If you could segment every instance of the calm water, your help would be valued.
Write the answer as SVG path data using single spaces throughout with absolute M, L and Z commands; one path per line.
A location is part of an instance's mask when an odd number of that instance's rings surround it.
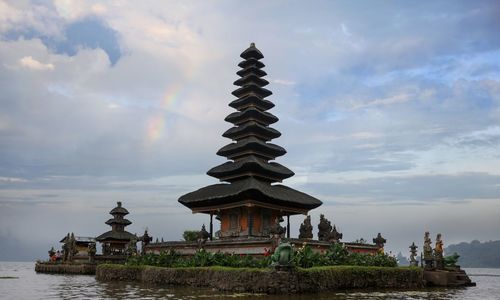
M 500 269 L 466 269 L 476 283 L 477 287 L 457 289 L 433 289 L 418 291 L 353 291 L 303 295 L 270 296 L 266 295 L 249 295 L 233 293 L 223 293 L 207 289 L 196 289 L 184 287 L 165 287 L 126 283 L 105 283 L 97 282 L 93 276 L 69 275 L 58 275 L 36 274 L 34 270 L 34 263 L 0 262 L 0 299 L 215 299 L 252 299 L 275 300 L 336 299 L 466 299 L 500 299 Z

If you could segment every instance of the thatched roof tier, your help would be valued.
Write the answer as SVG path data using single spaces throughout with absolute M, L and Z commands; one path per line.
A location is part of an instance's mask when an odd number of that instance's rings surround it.
M 252 136 L 254 136 L 265 141 L 269 141 L 273 139 L 277 138 L 282 134 L 275 129 L 268 127 L 262 125 L 254 121 L 250 121 L 237 127 L 233 127 L 224 132 L 222 136 L 235 140 L 243 139 Z
M 229 144 L 220 149 L 217 153 L 217 155 L 223 156 L 229 159 L 237 159 L 247 155 L 257 155 L 268 160 L 272 160 L 287 153 L 286 150 L 279 146 L 271 143 L 267 143 L 261 140 L 254 137 L 249 137 L 238 141 L 234 143 Z
M 258 60 L 263 58 L 264 57 L 260 50 L 259 50 L 255 47 L 255 43 L 251 43 L 249 48 L 248 48 L 241 53 L 240 56 L 242 58 L 246 59 L 246 60 L 250 59 L 254 59 Z
M 243 97 L 253 93 L 258 95 L 262 97 L 266 97 L 272 95 L 271 91 L 253 83 L 248 83 L 250 84 L 245 85 L 238 89 L 232 92 L 232 96 L 233 95 L 237 97 Z
M 243 86 L 248 84 L 252 84 L 257 85 L 261 87 L 268 85 L 269 83 L 268 81 L 264 79 L 259 77 L 258 75 L 251 73 L 235 81 L 233 84 L 237 86 Z
M 255 108 L 249 108 L 242 111 L 232 113 L 225 118 L 225 121 L 238 125 L 245 123 L 245 122 L 254 121 L 266 126 L 267 126 L 276 122 L 279 120 L 277 117 L 270 113 L 261 111 Z
M 133 239 L 137 239 L 138 238 L 134 235 L 126 231 L 108 231 L 95 238 L 97 241 L 101 242 L 113 240 L 118 241 L 129 241 Z
M 251 176 L 256 177 L 265 181 L 274 182 L 281 181 L 294 175 L 293 171 L 292 171 L 280 164 L 275 162 L 268 163 L 267 161 L 257 158 L 254 156 L 249 156 L 234 162 L 227 162 L 211 169 L 206 174 L 219 179 L 222 181 L 227 181 L 231 182 L 242 178 Z
M 126 219 L 120 219 L 112 218 L 105 222 L 105 224 L 112 226 L 111 225 L 115 224 L 127 226 L 131 224 L 132 224 L 132 222 Z
M 229 106 L 234 108 L 240 111 L 242 111 L 248 108 L 257 108 L 263 111 L 270 109 L 274 107 L 273 103 L 267 100 L 265 100 L 261 97 L 255 94 L 250 94 L 246 96 L 239 98 L 229 103 Z
M 251 67 L 258 68 L 260 69 L 266 66 L 261 62 L 255 59 L 247 59 L 249 60 L 245 60 L 239 63 L 238 66 L 244 69 Z
M 267 75 L 267 73 L 261 69 L 257 67 L 252 65 L 252 66 L 247 67 L 235 73 L 241 77 L 244 77 L 250 74 L 252 74 L 256 75 L 260 77 L 263 77 Z
M 280 207 L 285 211 L 300 213 L 313 209 L 321 205 L 321 201 L 311 196 L 286 186 L 282 185 L 272 185 L 253 178 L 248 178 L 243 180 L 233 182 L 229 184 L 217 184 L 208 186 L 187 194 L 179 198 L 179 202 L 196 212 L 208 212 L 218 207 L 222 208 L 228 205 L 248 202 L 265 207 L 274 205 Z M 253 200 L 249 202 L 248 199 Z

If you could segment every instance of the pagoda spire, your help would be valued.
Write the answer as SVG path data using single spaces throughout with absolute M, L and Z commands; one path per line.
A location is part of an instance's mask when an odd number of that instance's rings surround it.
M 207 174 L 223 181 L 233 182 L 251 177 L 268 183 L 279 182 L 294 175 L 292 171 L 277 162 L 269 162 L 286 153 L 286 149 L 269 142 L 273 139 L 279 137 L 282 133 L 268 126 L 277 122 L 278 118 L 267 111 L 275 105 L 265 98 L 272 95 L 271 91 L 265 88 L 269 83 L 264 77 L 267 73 L 261 69 L 266 66 L 260 61 L 264 56 L 251 42 L 250 47 L 241 53 L 240 57 L 244 59 L 239 65 L 242 69 L 236 73 L 240 78 L 233 83 L 239 87 L 231 93 L 238 98 L 228 104 L 237 110 L 224 119 L 235 126 L 226 131 L 223 136 L 232 139 L 233 142 L 221 148 L 216 154 L 226 157 L 229 161 L 209 170 Z

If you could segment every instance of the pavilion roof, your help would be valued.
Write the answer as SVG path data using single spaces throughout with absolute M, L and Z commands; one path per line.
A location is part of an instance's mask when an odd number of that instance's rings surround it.
M 120 231 L 108 231 L 96 237 L 97 241 L 101 242 L 109 240 L 110 240 L 130 241 L 132 239 L 137 239 L 137 236 L 126 231 L 118 232 Z

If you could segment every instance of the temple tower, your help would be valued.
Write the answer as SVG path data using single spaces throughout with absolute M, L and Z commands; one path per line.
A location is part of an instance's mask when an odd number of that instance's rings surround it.
M 213 231 L 212 218 L 214 214 L 221 222 L 219 238 L 263 236 L 269 237 L 269 228 L 277 219 L 296 214 L 307 214 L 308 211 L 321 205 L 321 201 L 306 194 L 277 183 L 294 175 L 292 171 L 273 160 L 287 153 L 285 149 L 269 141 L 279 137 L 281 133 L 268 126 L 278 121 L 277 117 L 267 111 L 275 106 L 266 98 L 273 93 L 265 88 L 270 83 L 262 77 L 267 75 L 263 69 L 265 65 L 260 60 L 264 57 L 253 43 L 240 55 L 244 60 L 237 65 L 242 68 L 237 73 L 240 78 L 233 83 L 239 87 L 231 94 L 238 98 L 228 104 L 237 111 L 225 117 L 225 121 L 234 124 L 222 135 L 234 141 L 218 150 L 217 154 L 226 157 L 229 161 L 210 169 L 207 174 L 218 179 L 223 183 L 208 186 L 180 197 L 179 202 L 191 209 L 195 213 L 206 213 L 211 215 L 210 228 L 211 237 Z M 287 227 L 289 237 L 289 223 Z
M 137 239 L 137 237 L 129 232 L 125 231 L 125 227 L 133 223 L 123 217 L 130 213 L 123 207 L 121 202 L 117 202 L 117 207 L 113 208 L 109 213 L 114 217 L 104 223 L 111 226 L 111 231 L 106 232 L 97 237 L 96 240 L 102 243 L 103 255 L 123 254 L 127 244 L 132 240 Z

